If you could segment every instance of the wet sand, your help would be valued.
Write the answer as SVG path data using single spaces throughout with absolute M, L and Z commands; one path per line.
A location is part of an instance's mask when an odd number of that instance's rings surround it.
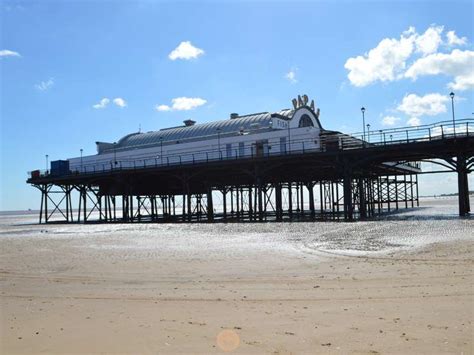
M 473 353 L 473 268 L 474 242 L 472 238 L 473 220 L 435 214 L 447 207 L 434 201 L 429 208 L 389 217 L 385 221 L 348 223 L 325 223 L 210 225 L 27 225 L 28 217 L 2 217 L 0 241 L 1 329 L 1 353 L 221 353 L 226 349 L 238 353 L 353 353 L 360 354 L 391 353 L 404 354 Z

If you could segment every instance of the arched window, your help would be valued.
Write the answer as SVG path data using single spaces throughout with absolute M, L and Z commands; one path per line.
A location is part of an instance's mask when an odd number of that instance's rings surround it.
M 300 118 L 298 127 L 309 127 L 314 126 L 312 119 L 306 114 Z

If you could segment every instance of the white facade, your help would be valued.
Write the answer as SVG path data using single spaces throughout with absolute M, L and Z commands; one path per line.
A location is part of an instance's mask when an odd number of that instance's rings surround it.
M 272 114 L 266 113 L 239 117 L 224 121 L 169 129 L 153 132 L 135 134 L 124 137 L 116 144 L 99 143 L 107 148 L 95 155 L 73 158 L 69 159 L 70 168 L 71 172 L 95 172 L 116 169 L 129 169 L 156 166 L 181 164 L 223 159 L 235 159 L 273 155 L 299 153 L 303 151 L 315 151 L 320 150 L 320 134 L 322 129 L 317 115 L 310 107 L 304 106 L 294 110 L 287 110 Z M 133 144 L 129 142 L 133 136 Z

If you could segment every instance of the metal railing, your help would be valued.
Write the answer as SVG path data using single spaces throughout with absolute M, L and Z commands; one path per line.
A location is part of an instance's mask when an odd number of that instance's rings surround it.
M 341 135 L 341 145 L 340 149 L 358 149 L 383 145 L 411 143 L 438 140 L 442 139 L 460 137 L 458 138 L 474 135 L 474 119 L 458 119 L 454 125 L 452 121 L 444 121 L 427 125 L 423 125 L 412 127 L 405 127 L 379 130 L 375 130 L 363 132 L 358 132 L 348 135 Z
M 285 155 L 360 149 L 365 149 L 383 146 L 448 139 L 459 137 L 474 136 L 474 119 L 463 119 L 457 121 L 455 127 L 452 121 L 444 121 L 428 125 L 369 131 L 364 133 L 358 132 L 351 134 L 334 133 L 327 131 L 322 133 L 318 143 L 314 139 L 292 140 L 290 134 L 287 141 L 283 144 L 279 140 L 270 140 L 259 149 L 254 146 L 240 147 L 228 150 L 223 143 L 221 149 L 203 149 L 192 153 L 172 154 L 164 156 L 146 157 L 138 159 L 122 159 L 100 164 L 84 164 L 78 169 L 60 176 L 66 176 L 82 174 L 92 174 L 124 170 L 132 170 L 208 162 L 227 160 L 251 159 L 274 156 L 285 156 Z M 34 179 L 51 175 L 50 170 L 36 170 L 28 173 L 29 177 Z M 419 163 L 404 163 L 409 167 L 419 168 Z

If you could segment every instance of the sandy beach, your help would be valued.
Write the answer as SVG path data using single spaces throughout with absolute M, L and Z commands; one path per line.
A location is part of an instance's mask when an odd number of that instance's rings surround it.
M 425 201 L 422 208 L 387 217 L 382 220 L 352 223 L 288 223 L 195 225 L 145 224 L 123 225 L 35 225 L 36 215 L 7 215 L 1 217 L 0 245 L 1 325 L 1 353 L 8 354 L 120 353 L 125 354 L 192 353 L 280 354 L 321 353 L 366 354 L 473 354 L 473 334 L 474 302 L 473 291 L 474 223 L 472 219 L 460 219 L 455 216 L 456 200 Z

